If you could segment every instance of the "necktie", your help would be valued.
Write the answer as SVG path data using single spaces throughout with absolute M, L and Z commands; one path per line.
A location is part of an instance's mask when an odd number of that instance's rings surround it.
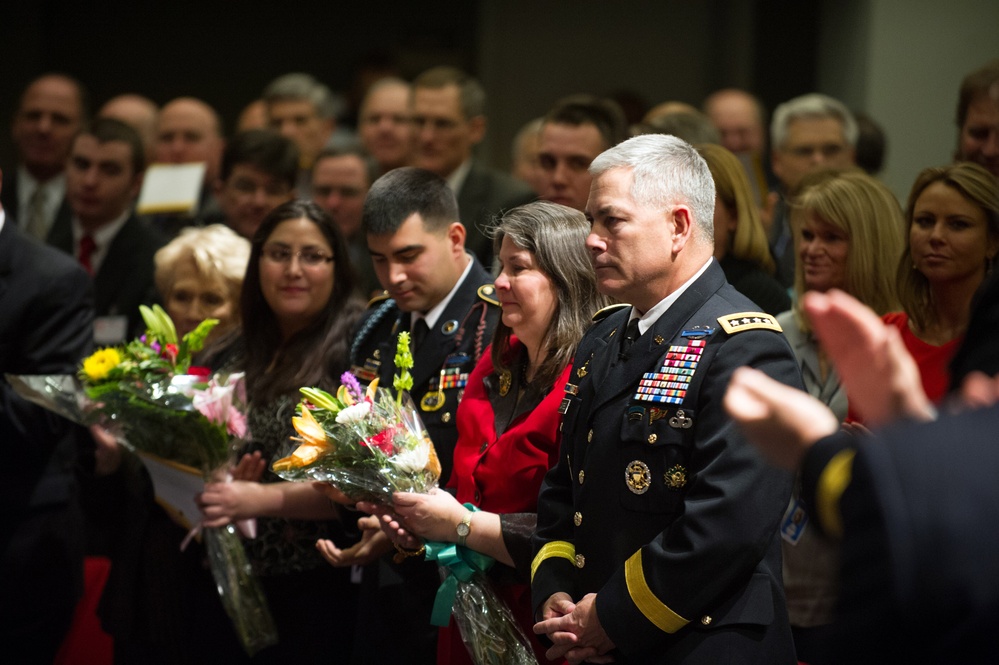
M 45 218 L 45 194 L 43 186 L 39 185 L 36 188 L 29 201 L 26 230 L 29 234 L 37 239 L 44 241 L 47 231 L 47 226 Z
M 413 346 L 414 352 L 418 350 L 422 344 L 429 330 L 426 320 L 422 317 L 413 324 L 412 337 Z
M 86 269 L 89 274 L 93 275 L 93 271 L 91 262 L 92 256 L 96 249 L 96 243 L 91 235 L 85 234 L 80 240 L 78 260 L 82 266 Z
M 639 320 L 638 318 L 631 319 L 626 328 L 624 336 L 622 337 L 621 348 L 619 359 L 627 360 L 628 356 L 628 353 L 631 346 L 640 336 L 638 324 Z

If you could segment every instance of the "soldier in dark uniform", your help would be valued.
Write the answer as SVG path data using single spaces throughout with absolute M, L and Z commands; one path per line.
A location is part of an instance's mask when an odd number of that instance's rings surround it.
M 406 330 L 412 334 L 414 355 L 412 395 L 442 464 L 441 485 L 449 478 L 457 435 L 454 416 L 467 379 L 490 341 L 500 313 L 491 275 L 464 248 L 465 230 L 459 220 L 455 197 L 443 179 L 423 169 L 401 168 L 389 172 L 374 183 L 365 202 L 363 221 L 375 270 L 387 294 L 372 301 L 356 335 L 351 354 L 354 374 L 364 383 L 379 377 L 379 385 L 391 388 L 398 332 Z M 382 558 L 364 569 L 358 626 L 360 631 L 354 662 L 373 663 L 389 662 L 436 663 L 437 628 L 430 624 L 430 614 L 439 579 L 436 564 L 398 555 Z M 386 626 L 391 626 L 392 639 L 384 639 Z
M 633 304 L 602 312 L 580 345 L 562 406 L 562 447 L 558 465 L 549 472 L 541 489 L 531 586 L 540 633 L 554 641 L 548 657 L 566 657 L 572 662 L 595 656 L 611 656 L 618 663 L 795 663 L 795 655 L 783 596 L 778 525 L 791 491 L 791 474 L 771 468 L 735 428 L 721 406 L 728 378 L 739 365 L 755 366 L 785 384 L 802 385 L 794 357 L 775 320 L 730 286 L 712 255 L 714 187 L 706 164 L 689 145 L 672 136 L 652 135 L 633 138 L 602 154 L 590 166 L 594 177 L 586 212 L 593 226 L 588 241 L 600 292 Z

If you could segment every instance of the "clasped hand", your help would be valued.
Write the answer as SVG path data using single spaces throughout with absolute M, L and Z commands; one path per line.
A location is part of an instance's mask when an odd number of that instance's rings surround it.
M 614 657 L 608 653 L 616 647 L 602 627 L 597 615 L 595 602 L 596 594 L 592 593 L 586 595 L 577 603 L 573 603 L 570 596 L 562 591 L 551 596 L 542 608 L 542 620 L 535 624 L 533 630 L 537 635 L 547 635 L 554 645 L 546 653 L 547 659 L 554 660 L 564 658 L 570 663 L 590 662 L 595 663 L 613 663 Z

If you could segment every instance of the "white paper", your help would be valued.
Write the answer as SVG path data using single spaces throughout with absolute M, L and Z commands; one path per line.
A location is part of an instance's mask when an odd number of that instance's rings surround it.
M 193 468 L 163 459 L 147 453 L 138 452 L 152 479 L 157 502 L 165 509 L 172 519 L 185 528 L 190 529 L 201 521 L 202 516 L 195 501 L 195 496 L 204 490 L 204 480 L 200 472 Z
M 147 168 L 137 204 L 137 213 L 142 215 L 159 214 L 182 214 L 193 216 L 198 208 L 206 167 L 204 162 L 180 164 L 153 164 Z

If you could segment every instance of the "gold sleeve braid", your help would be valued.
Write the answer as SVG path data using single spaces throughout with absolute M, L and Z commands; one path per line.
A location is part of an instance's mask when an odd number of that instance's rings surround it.
M 543 561 L 549 558 L 563 558 L 567 559 L 575 565 L 575 548 L 573 544 L 566 541 L 551 541 L 543 546 L 533 560 L 531 567 L 531 578 L 532 582 L 537 570 Z
M 657 597 L 649 587 L 644 575 L 641 549 L 628 559 L 625 564 L 625 577 L 628 591 L 633 603 L 646 618 L 662 631 L 671 634 L 676 632 L 690 622 L 672 610 Z

